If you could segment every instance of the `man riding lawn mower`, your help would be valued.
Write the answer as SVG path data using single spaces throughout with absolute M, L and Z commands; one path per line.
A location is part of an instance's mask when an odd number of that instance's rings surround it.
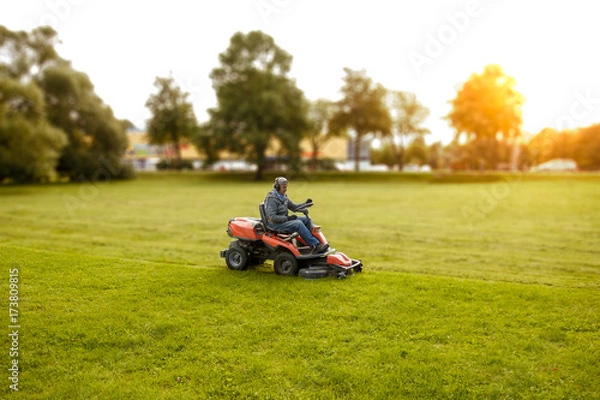
M 332 275 L 342 278 L 353 272 L 359 272 L 363 269 L 361 260 L 350 259 L 346 255 L 331 248 L 318 225 L 314 225 L 308 214 L 308 208 L 314 205 L 311 199 L 301 204 L 294 204 L 287 196 L 288 180 L 282 176 L 275 179 L 274 189 L 267 194 L 265 201 L 258 206 L 261 218 L 239 217 L 230 220 L 227 231 L 228 235 L 235 239 L 226 250 L 221 251 L 220 255 L 225 258 L 229 268 L 235 270 L 244 270 L 249 266 L 262 264 L 267 260 L 273 260 L 275 272 L 281 275 L 300 275 L 306 278 L 317 278 Z M 288 215 L 288 211 L 304 213 L 304 216 Z

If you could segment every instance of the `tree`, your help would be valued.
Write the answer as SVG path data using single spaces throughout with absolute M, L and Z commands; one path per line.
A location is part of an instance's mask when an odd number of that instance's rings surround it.
M 67 143 L 67 138 L 62 130 L 54 128 L 47 122 L 44 97 L 43 93 L 33 80 L 35 76 L 34 71 L 43 69 L 49 64 L 59 60 L 53 46 L 55 42 L 55 32 L 49 27 L 38 28 L 30 33 L 23 31 L 14 32 L 0 25 L 0 52 L 3 56 L 0 60 L 0 181 L 7 178 L 22 182 L 51 180 L 56 177 L 55 169 L 62 150 Z
M 312 156 L 311 161 L 311 166 L 314 170 L 318 168 L 318 155 L 322 147 L 331 137 L 339 135 L 339 132 L 333 132 L 328 128 L 333 115 L 335 106 L 334 103 L 326 99 L 318 99 L 310 104 L 309 115 L 310 127 L 307 136 L 310 143 Z
M 586 170 L 600 170 L 600 124 L 596 124 L 591 126 L 579 129 L 578 136 L 577 146 L 574 153 L 574 158 L 577 162 L 580 168 Z
M 122 157 L 126 150 L 128 142 L 123 123 L 114 116 L 112 109 L 108 106 L 95 94 L 93 85 L 86 74 L 74 70 L 65 65 L 60 65 L 46 68 L 39 79 L 39 84 L 44 92 L 49 123 L 67 133 L 69 143 L 65 148 L 59 162 L 57 169 L 61 175 L 68 176 L 73 180 L 92 180 L 125 177 L 129 171 L 123 163 Z
M 363 138 L 369 134 L 389 135 L 391 131 L 391 117 L 388 109 L 385 104 L 386 89 L 381 84 L 376 84 L 367 76 L 365 71 L 354 71 L 345 67 L 344 84 L 341 89 L 343 97 L 336 105 L 336 110 L 331 120 L 330 127 L 333 133 L 350 129 L 354 130 L 354 141 L 355 171 L 359 171 L 360 145 Z
M 67 143 L 67 138 L 63 131 L 53 127 L 45 120 L 44 99 L 42 91 L 33 83 L 22 84 L 17 80 L 4 77 L 0 75 L 0 183 L 8 178 L 20 182 L 53 180 L 56 176 L 55 169 L 62 150 Z
M 428 149 L 424 139 L 421 135 L 413 139 L 409 145 L 406 150 L 406 160 L 408 163 L 421 165 L 428 160 Z
M 428 151 L 428 157 L 427 164 L 431 166 L 432 169 L 436 170 L 445 168 L 447 165 L 447 158 L 448 154 L 441 141 L 437 141 L 429 146 Z
M 260 31 L 253 31 L 246 34 L 239 32 L 233 35 L 227 50 L 219 55 L 220 66 L 212 70 L 211 75 L 218 103 L 217 107 L 209 110 L 210 120 L 210 131 L 220 137 L 216 142 L 225 143 L 228 150 L 239 154 L 257 164 L 256 180 L 262 179 L 266 158 L 266 152 L 273 139 L 278 140 L 289 157 L 292 168 L 299 164 L 299 143 L 303 133 L 308 129 L 307 112 L 307 103 L 302 92 L 297 87 L 294 81 L 287 76 L 291 68 L 292 56 L 276 45 L 272 37 Z
M 553 156 L 553 150 L 554 144 L 557 140 L 558 134 L 554 128 L 544 128 L 539 133 L 532 137 L 528 144 L 528 147 L 532 155 L 532 161 L 534 165 L 550 160 Z
M 127 119 L 124 119 L 120 121 L 122 126 L 125 131 L 127 131 L 131 129 L 135 129 L 136 128 L 135 124 L 131 121 Z
M 23 31 L 13 32 L 0 25 L 0 78 L 11 80 L 13 89 L 21 85 L 20 97 L 36 110 L 37 119 L 27 118 L 35 129 L 21 123 L 12 126 L 8 134 L 13 135 L 12 142 L 29 137 L 37 143 L 42 155 L 40 160 L 45 159 L 44 152 L 48 150 L 42 143 L 51 144 L 52 160 L 58 148 L 62 149 L 56 169 L 61 175 L 81 180 L 116 177 L 126 177 L 131 170 L 124 166 L 122 158 L 127 146 L 127 140 L 122 122 L 115 117 L 111 110 L 94 92 L 94 88 L 87 75 L 73 69 L 68 61 L 61 58 L 54 49 L 57 42 L 56 32 L 51 27 L 39 27 L 28 33 Z M 49 161 L 44 163 L 46 169 L 55 162 Z M 16 115 L 12 109 L 12 122 L 15 123 Z M 41 95 L 41 100 L 37 98 L 36 88 Z M 11 159 L 17 159 L 19 154 L 13 154 Z M 65 143 L 60 137 L 64 138 L 68 139 Z M 49 134 L 53 139 L 48 141 Z M 28 148 L 27 151 L 36 151 Z M 37 166 L 32 169 L 39 170 Z
M 486 167 L 496 168 L 498 161 L 498 141 L 511 139 L 514 141 L 520 134 L 520 127 L 522 123 L 522 116 L 521 107 L 524 100 L 522 95 L 515 90 L 515 80 L 505 74 L 499 65 L 487 65 L 482 74 L 473 74 L 464 84 L 458 92 L 456 97 L 451 101 L 452 109 L 446 117 L 455 130 L 457 141 L 463 133 L 469 142 L 473 142 L 480 150 L 481 161 Z
M 590 126 L 573 130 L 564 130 L 558 132 L 551 128 L 545 128 L 532 138 L 527 145 L 527 150 L 531 155 L 531 164 L 536 165 L 550 160 L 556 158 L 566 158 L 575 160 L 579 167 L 584 170 L 596 170 L 600 169 L 600 124 L 595 124 Z
M 59 63 L 68 65 L 68 62 L 59 57 L 54 47 L 57 42 L 56 32 L 50 27 L 46 26 L 37 28 L 29 33 L 24 31 L 12 31 L 5 27 L 0 25 L 0 48 L 4 56 L 0 62 L 0 75 L 4 75 L 20 81 L 25 80 L 29 80 L 38 75 L 47 67 Z
M 203 168 L 207 168 L 219 160 L 219 150 L 226 147 L 226 143 L 220 141 L 221 138 L 214 132 L 209 121 L 208 123 L 204 123 L 199 126 L 196 134 L 191 137 L 191 140 L 197 149 L 203 151 L 206 157 L 204 161 Z
M 382 142 L 381 146 L 371 149 L 371 162 L 374 164 L 384 164 L 390 168 L 393 168 L 396 163 L 396 153 L 391 143 L 387 142 Z
M 158 89 L 158 93 L 149 96 L 145 106 L 150 110 L 152 114 L 151 118 L 147 122 L 148 135 L 150 143 L 162 145 L 167 144 L 171 144 L 174 150 L 176 158 L 174 167 L 179 168 L 183 166 L 180 147 L 182 140 L 191 138 L 198 130 L 198 123 L 191 104 L 188 99 L 189 93 L 183 91 L 176 84 L 172 77 L 164 78 L 157 77 L 153 85 Z
M 423 135 L 430 133 L 430 130 L 421 126 L 422 124 L 429 115 L 429 110 L 418 101 L 414 93 L 398 91 L 390 91 L 391 103 L 391 107 L 393 118 L 393 132 L 399 139 L 399 144 L 396 145 L 395 137 L 392 137 L 392 145 L 395 151 L 398 167 L 402 169 L 404 162 L 404 139 L 422 139 Z

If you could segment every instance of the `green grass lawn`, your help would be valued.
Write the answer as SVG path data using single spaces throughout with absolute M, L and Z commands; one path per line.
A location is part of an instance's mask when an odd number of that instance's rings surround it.
M 246 181 L 247 176 L 198 174 L 145 174 L 134 181 L 61 185 L 0 187 L 0 248 L 3 336 L 1 394 L 25 399 L 428 399 L 521 399 L 600 399 L 600 176 L 448 176 L 324 174 L 291 178 L 289 195 L 298 202 L 310 196 L 316 203 L 310 212 L 334 247 L 364 262 L 364 272 L 343 280 L 328 279 L 314 280 L 277 276 L 269 263 L 243 272 L 228 270 L 218 253 L 232 240 L 224 233 L 229 219 L 236 216 L 258 216 L 257 208 L 271 184 Z M 10 356 L 10 270 L 18 269 L 18 357 Z M 18 393 L 10 390 L 11 362 L 19 360 Z

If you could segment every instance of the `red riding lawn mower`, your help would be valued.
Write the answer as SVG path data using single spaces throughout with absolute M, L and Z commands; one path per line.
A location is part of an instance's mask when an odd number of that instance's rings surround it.
M 284 233 L 268 228 L 264 203 L 261 203 L 259 207 L 261 218 L 247 217 L 240 217 L 234 218 L 229 221 L 227 232 L 230 237 L 237 239 L 230 243 L 229 248 L 221 251 L 220 256 L 225 259 L 228 267 L 233 270 L 244 270 L 250 266 L 263 264 L 267 260 L 274 260 L 274 271 L 280 275 L 299 275 L 305 278 L 310 279 L 332 276 L 342 279 L 353 273 L 362 271 L 362 261 L 349 258 L 343 253 L 331 248 L 322 253 L 312 253 L 310 248 L 297 233 Z M 320 226 L 315 225 L 312 231 L 313 235 L 323 244 L 327 243 Z M 304 208 L 296 211 L 304 213 L 308 218 L 308 208 L 315 203 L 308 203 Z

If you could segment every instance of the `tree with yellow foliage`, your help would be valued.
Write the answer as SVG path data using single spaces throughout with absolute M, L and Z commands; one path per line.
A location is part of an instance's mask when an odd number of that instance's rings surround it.
M 487 65 L 481 74 L 473 74 L 462 86 L 454 99 L 450 101 L 452 109 L 446 117 L 456 132 L 457 142 L 464 135 L 467 142 L 476 149 L 480 167 L 488 169 L 495 169 L 499 161 L 498 152 L 498 142 L 503 141 L 515 140 L 520 134 L 520 129 L 522 122 L 522 112 L 521 108 L 525 98 L 515 90 L 515 79 L 506 75 L 499 65 Z

